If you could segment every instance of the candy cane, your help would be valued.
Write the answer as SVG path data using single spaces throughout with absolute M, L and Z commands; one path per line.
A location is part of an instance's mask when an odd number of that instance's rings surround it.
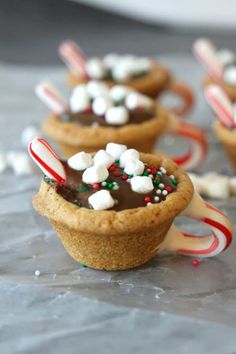
M 232 232 L 232 226 L 224 214 L 216 208 L 209 204 L 203 201 L 203 200 L 195 190 L 192 200 L 187 208 L 183 211 L 181 215 L 196 219 L 196 220 L 200 221 L 209 226 L 211 230 L 211 234 L 206 236 L 199 236 L 183 232 L 172 225 L 162 246 L 162 250 L 174 251 L 185 255 L 201 257 L 213 257 L 225 250 L 230 246 L 233 237 Z
M 84 54 L 80 48 L 74 41 L 69 40 L 64 42 L 59 46 L 59 54 L 61 58 L 72 72 L 77 76 L 80 78 L 81 77 L 87 77 L 87 74 L 85 66 L 86 64 L 86 58 Z
M 213 79 L 218 80 L 222 80 L 223 76 L 223 68 L 216 55 L 215 48 L 214 46 L 209 40 L 205 39 L 199 39 L 194 42 L 193 47 L 193 52 L 196 57 L 201 63 L 207 71 L 208 73 Z
M 65 183 L 66 177 L 65 170 L 60 160 L 54 151 L 45 139 L 38 137 L 36 137 L 29 145 L 28 149 L 29 153 L 32 158 L 43 172 L 47 176 L 55 180 L 59 183 Z
M 55 89 L 52 84 L 46 82 L 42 82 L 36 86 L 35 91 L 36 94 L 43 103 L 46 104 L 49 109 L 56 114 L 60 114 L 64 113 L 69 110 L 68 109 L 68 105 Z
M 186 170 L 192 170 L 201 164 L 205 158 L 207 153 L 207 141 L 206 137 L 204 133 L 201 129 L 197 127 L 192 124 L 185 122 L 173 114 L 169 114 L 169 124 L 167 129 L 167 133 L 173 134 L 185 139 L 188 139 L 189 145 L 189 149 L 187 153 L 181 156 L 177 157 L 171 157 L 176 163 Z
M 215 85 L 211 85 L 207 87 L 206 87 L 204 93 L 205 91 L 205 96 L 208 102 L 215 112 L 222 123 L 227 126 L 231 128 L 234 124 L 234 115 L 232 103 L 224 92 L 219 86 Z

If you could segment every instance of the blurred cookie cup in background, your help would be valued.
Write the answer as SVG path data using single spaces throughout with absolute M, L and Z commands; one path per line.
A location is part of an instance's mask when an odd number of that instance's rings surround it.
M 74 41 L 64 41 L 59 48 L 59 55 L 68 67 L 68 71 L 66 75 L 66 80 L 71 89 L 81 83 L 85 83 L 90 80 L 99 80 L 105 83 L 110 87 L 119 84 L 125 85 L 141 93 L 154 98 L 165 92 L 169 92 L 179 97 L 182 103 L 179 107 L 174 108 L 175 113 L 182 115 L 188 112 L 192 107 L 194 100 L 192 90 L 184 83 L 174 79 L 171 73 L 168 69 L 161 65 L 154 59 L 136 56 L 131 54 L 121 55 L 114 53 L 107 54 L 103 57 L 95 57 L 87 58 L 79 46 Z
M 43 121 L 42 127 L 44 132 L 55 142 L 64 157 L 69 157 L 79 151 L 83 150 L 89 152 L 104 148 L 109 141 L 113 141 L 117 143 L 123 144 L 147 153 L 154 152 L 155 144 L 159 137 L 165 134 L 171 134 L 188 140 L 190 147 L 187 153 L 175 158 L 175 161 L 182 165 L 185 169 L 193 169 L 199 165 L 205 157 L 207 149 L 206 139 L 203 131 L 189 123 L 184 121 L 149 97 L 140 93 L 129 87 L 121 85 L 116 85 L 110 88 L 105 83 L 94 81 L 90 81 L 85 84 L 81 84 L 75 87 L 72 91 L 68 102 L 61 97 L 51 84 L 45 83 L 39 84 L 36 88 L 36 93 L 41 100 L 49 107 L 51 113 L 47 119 Z

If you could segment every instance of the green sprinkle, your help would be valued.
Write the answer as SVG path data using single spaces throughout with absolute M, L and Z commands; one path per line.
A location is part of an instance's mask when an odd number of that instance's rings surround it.
M 109 189 L 112 189 L 113 187 L 113 183 L 109 183 L 108 186 Z
M 177 183 L 176 179 L 173 179 L 171 180 L 172 184 L 177 185 Z
M 120 160 L 118 159 L 119 160 L 115 160 L 115 162 L 118 166 L 120 164 Z
M 86 185 L 83 185 L 81 184 L 78 189 L 79 193 L 83 193 L 89 191 L 90 189 L 90 187 Z
M 153 183 L 157 185 L 158 185 L 162 182 L 161 181 L 156 179 L 152 181 L 154 182 Z
M 148 171 L 144 171 L 142 175 L 144 176 L 148 176 L 149 174 L 149 172 Z

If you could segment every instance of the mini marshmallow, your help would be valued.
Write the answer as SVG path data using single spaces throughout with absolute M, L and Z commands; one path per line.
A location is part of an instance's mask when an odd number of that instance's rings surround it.
M 204 194 L 211 198 L 224 199 L 230 196 L 230 190 L 229 179 L 227 176 L 219 175 L 215 173 L 209 173 L 205 175 L 204 175 L 202 179 L 205 189 L 205 190 Z
M 236 57 L 235 53 L 230 50 L 226 49 L 222 49 L 218 51 L 217 52 L 216 54 L 218 59 L 222 66 L 228 65 L 229 64 L 235 61 Z
M 104 78 L 106 75 L 107 70 L 103 62 L 100 58 L 95 57 L 86 61 L 85 67 L 87 73 L 90 78 L 99 80 L 100 79 Z
M 103 57 L 103 61 L 105 65 L 108 69 L 112 69 L 119 61 L 121 57 L 119 57 L 121 56 L 115 53 L 111 53 L 109 54 L 108 54 Z
M 197 175 L 197 174 L 192 173 L 188 173 L 188 175 L 190 178 L 196 190 L 201 194 L 205 194 L 206 188 L 206 186 L 204 182 L 202 177 Z
M 84 172 L 82 176 L 83 183 L 84 182 L 88 184 L 99 183 L 105 180 L 106 180 L 109 175 L 109 173 L 105 165 L 95 165 L 94 166 L 87 168 Z
M 92 109 L 95 114 L 99 116 L 103 116 L 109 109 L 112 109 L 109 107 L 112 107 L 112 102 L 110 98 L 106 96 L 100 96 L 96 98 L 95 99 L 92 104 Z
M 110 193 L 110 191 L 106 190 L 101 190 L 91 195 L 88 199 L 88 201 L 91 207 L 95 210 L 104 210 L 112 208 L 114 206 L 115 202 Z
M 113 156 L 112 156 L 104 150 L 99 150 L 95 155 L 93 160 L 95 165 L 99 165 L 100 164 L 106 166 L 107 168 L 111 166 L 114 162 L 115 160 Z
M 93 80 L 87 83 L 87 91 L 89 95 L 91 98 L 95 98 L 98 96 L 108 96 L 109 94 L 109 89 L 107 85 L 105 83 Z
M 21 141 L 23 145 L 27 147 L 29 144 L 35 137 L 40 136 L 41 136 L 41 131 L 36 127 L 32 125 L 28 125 L 22 132 L 21 137 Z
M 33 171 L 31 161 L 26 153 L 22 152 L 13 151 L 9 151 L 7 154 L 7 160 L 9 164 L 12 168 L 15 174 L 16 175 L 20 176 L 21 175 L 28 175 L 32 173 Z
M 236 85 L 236 63 L 233 65 L 231 65 L 225 68 L 223 76 L 225 82 L 231 85 Z
M 153 100 L 147 96 L 136 92 L 132 92 L 126 97 L 125 101 L 125 105 L 129 110 L 133 110 L 138 108 L 141 107 L 148 109 L 153 106 Z
M 107 110 L 105 114 L 105 119 L 108 124 L 117 125 L 121 125 L 126 124 L 129 120 L 129 113 L 127 109 L 125 107 L 121 106 L 116 106 L 118 107 L 112 107 Z
M 149 58 L 143 57 L 139 57 L 141 58 L 136 58 L 134 65 L 135 71 L 135 73 L 146 72 L 150 70 L 151 66 L 151 60 Z
M 120 157 L 120 165 L 123 169 L 125 167 L 128 162 L 131 158 L 137 160 L 139 160 L 140 155 L 138 151 L 135 149 L 129 149 L 125 151 L 124 151 Z
M 129 94 L 134 91 L 134 90 L 126 86 L 120 85 L 114 85 L 110 90 L 110 95 L 115 102 L 119 102 L 124 100 L 127 96 Z
M 79 171 L 85 170 L 87 168 L 91 167 L 93 164 L 93 160 L 91 155 L 82 151 L 70 157 L 67 162 L 68 162 L 68 165 L 72 168 Z
M 115 160 L 119 160 L 121 155 L 127 150 L 127 146 L 122 144 L 112 143 L 108 143 L 106 147 L 106 152 L 110 154 Z
M 151 178 L 147 176 L 136 176 L 130 179 L 131 186 L 131 189 L 135 192 L 145 194 L 143 193 L 147 193 L 151 192 L 154 188 L 153 183 Z
M 8 166 L 8 162 L 6 156 L 2 153 L 0 153 L 0 173 L 4 172 Z
M 69 100 L 70 108 L 71 112 L 75 113 L 84 111 L 90 107 L 90 98 L 87 92 L 87 90 L 86 85 L 80 85 L 76 86 L 74 90 L 73 90 Z
M 124 82 L 127 81 L 131 78 L 132 74 L 132 64 L 131 60 L 123 60 L 123 59 L 119 61 L 115 67 L 113 67 L 112 73 L 113 79 L 120 82 Z
M 143 173 L 144 169 L 144 163 L 141 161 L 133 158 L 129 158 L 129 159 L 125 166 L 124 172 L 128 174 L 129 175 L 135 175 L 133 176 L 141 175 Z
M 230 193 L 233 195 L 236 195 L 236 177 L 231 177 L 229 180 Z

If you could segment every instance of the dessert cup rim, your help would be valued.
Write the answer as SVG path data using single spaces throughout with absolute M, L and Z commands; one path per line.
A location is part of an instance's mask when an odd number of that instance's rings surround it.
M 45 216 L 50 220 L 63 224 L 69 228 L 84 232 L 100 234 L 108 234 L 113 235 L 139 232 L 146 230 L 155 228 L 166 221 L 172 220 L 186 208 L 192 198 L 193 192 L 193 186 L 191 181 L 186 172 L 164 155 L 159 153 L 155 154 L 145 154 L 141 153 L 141 161 L 157 166 L 162 166 L 166 168 L 168 174 L 174 174 L 177 180 L 177 190 L 167 196 L 166 200 L 151 206 L 140 207 L 118 211 L 111 210 L 97 211 L 86 208 L 81 208 L 67 201 L 60 195 L 48 184 L 43 179 L 39 191 L 33 199 L 33 206 L 41 215 Z

